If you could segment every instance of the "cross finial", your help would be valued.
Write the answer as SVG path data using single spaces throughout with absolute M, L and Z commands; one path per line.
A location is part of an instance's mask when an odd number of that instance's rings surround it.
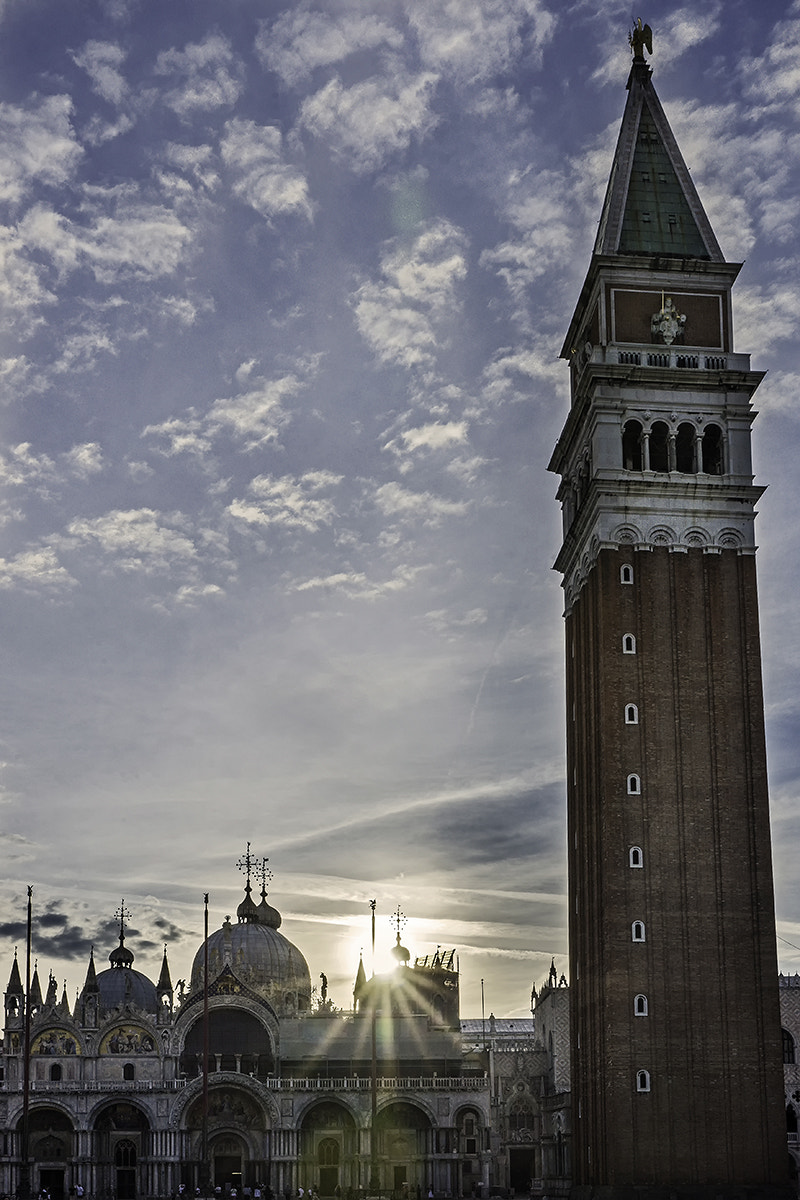
M 113 916 L 119 923 L 119 935 L 121 940 L 124 940 L 125 928 L 125 922 L 130 919 L 131 913 L 125 908 L 124 899 L 122 898 L 120 906 Z
M 265 899 L 268 886 L 274 876 L 272 871 L 268 866 L 269 859 L 263 856 L 260 863 L 253 868 L 254 875 L 261 881 L 261 896 Z
M 390 922 L 395 928 L 398 941 L 399 941 L 401 930 L 408 920 L 402 912 L 398 904 L 396 911 L 390 916 Z
M 251 843 L 248 841 L 245 855 L 240 858 L 237 864 L 240 870 L 246 874 L 246 880 L 248 888 L 250 884 L 250 877 L 253 870 L 253 862 L 250 850 Z

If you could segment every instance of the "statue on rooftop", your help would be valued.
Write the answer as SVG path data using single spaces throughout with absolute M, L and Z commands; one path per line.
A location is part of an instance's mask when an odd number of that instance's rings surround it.
M 629 34 L 628 40 L 633 52 L 634 60 L 644 61 L 643 49 L 645 48 L 652 57 L 652 31 L 649 24 L 642 25 L 642 19 L 638 18 L 633 29 Z

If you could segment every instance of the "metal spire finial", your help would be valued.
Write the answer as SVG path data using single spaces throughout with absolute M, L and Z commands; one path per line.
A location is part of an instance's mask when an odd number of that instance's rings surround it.
M 261 881 L 261 893 L 262 899 L 266 899 L 266 894 L 268 886 L 275 875 L 268 866 L 269 858 L 263 856 L 259 865 L 254 866 L 253 871 L 254 875 Z
M 119 923 L 119 936 L 121 941 L 124 941 L 125 929 L 125 922 L 130 919 L 131 913 L 125 908 L 124 899 L 122 899 L 120 906 L 113 916 Z
M 245 855 L 240 858 L 237 863 L 238 868 L 246 875 L 246 888 L 250 889 L 250 877 L 253 872 L 253 860 L 250 851 L 251 842 L 248 841 Z
M 395 928 L 398 942 L 399 942 L 401 930 L 407 922 L 407 918 L 402 912 L 398 904 L 396 911 L 390 916 L 390 922 Z

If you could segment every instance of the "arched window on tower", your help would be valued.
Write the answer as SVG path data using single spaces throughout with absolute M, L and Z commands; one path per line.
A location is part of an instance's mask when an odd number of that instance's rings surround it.
M 724 470 L 723 459 L 723 449 L 722 432 L 719 426 L 715 424 L 710 424 L 705 429 L 702 440 L 702 469 L 704 473 L 712 475 L 722 475 Z
M 623 584 L 632 585 L 634 580 L 633 573 L 633 567 L 629 564 L 622 564 L 620 571 L 620 582 Z
M 695 473 L 697 469 L 695 449 L 695 429 L 691 423 L 684 422 L 679 425 L 676 438 L 676 469 L 682 473 Z
M 643 868 L 643 853 L 640 847 L 635 846 L 630 848 L 629 853 L 629 866 L 632 868 Z
M 636 653 L 636 640 L 634 635 L 630 634 L 624 634 L 622 640 L 622 649 L 624 654 L 630 654 L 632 655 Z
M 783 1055 L 783 1063 L 787 1065 L 795 1064 L 796 1060 L 795 1047 L 795 1042 L 791 1033 L 784 1028 L 782 1031 Z
M 648 1014 L 648 1004 L 647 997 L 643 994 L 637 994 L 634 998 L 634 1015 L 638 1017 L 646 1017 Z
M 634 704 L 629 704 L 625 706 L 625 724 L 638 724 L 638 707 Z
M 642 426 L 640 422 L 635 420 L 629 420 L 624 424 L 622 438 L 622 447 L 623 469 L 640 472 L 643 468 L 642 445 Z
M 650 1091 L 650 1073 L 646 1070 L 637 1070 L 636 1080 L 637 1092 L 644 1093 Z
M 635 774 L 630 774 L 627 778 L 627 793 L 630 795 L 637 795 L 641 794 L 641 781 L 639 776 Z
M 650 470 L 660 472 L 669 472 L 669 430 L 667 424 L 662 421 L 657 421 L 653 425 L 650 432 L 649 445 Z
M 631 928 L 632 930 L 632 941 L 640 943 L 645 942 L 646 938 L 645 933 L 645 926 L 643 921 L 634 921 Z

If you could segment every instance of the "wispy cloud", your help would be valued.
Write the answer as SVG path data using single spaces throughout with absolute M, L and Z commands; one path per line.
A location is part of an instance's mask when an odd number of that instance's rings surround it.
M 390 158 L 405 151 L 414 139 L 421 139 L 434 128 L 438 119 L 431 105 L 438 76 L 429 72 L 409 74 L 399 67 L 386 76 L 367 80 L 348 87 L 337 77 L 332 79 L 314 95 L 304 99 L 300 110 L 299 125 L 324 143 L 332 154 L 358 174 L 376 171 Z

